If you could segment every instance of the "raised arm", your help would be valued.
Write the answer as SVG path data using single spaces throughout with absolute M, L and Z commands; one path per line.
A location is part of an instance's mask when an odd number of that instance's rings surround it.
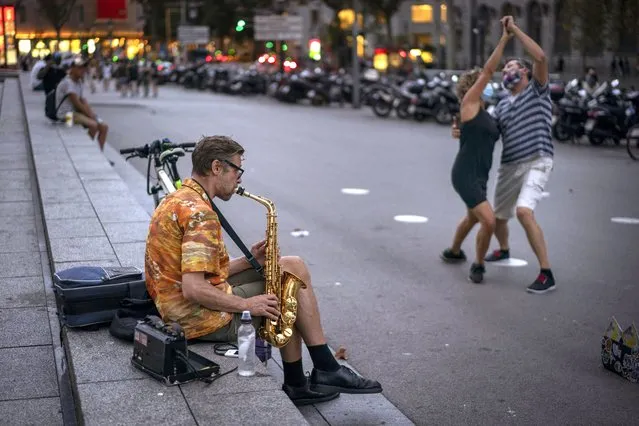
M 532 71 L 533 77 L 539 84 L 543 86 L 547 84 L 549 77 L 548 64 L 546 56 L 542 48 L 530 37 L 515 25 L 514 20 L 512 16 L 508 16 L 503 18 L 506 22 L 506 27 L 522 44 L 527 53 L 532 57 L 534 62 Z
M 482 94 L 486 86 L 492 79 L 492 77 L 500 63 L 504 49 L 509 40 L 513 37 L 513 34 L 506 29 L 503 18 L 502 20 L 503 30 L 502 36 L 494 50 L 484 66 L 477 80 L 465 94 L 461 102 L 461 121 L 464 122 L 473 118 L 477 113 L 479 109 Z

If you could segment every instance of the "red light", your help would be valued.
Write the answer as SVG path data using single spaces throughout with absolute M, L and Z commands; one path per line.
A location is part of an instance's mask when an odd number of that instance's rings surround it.
M 205 62 L 210 62 L 214 59 L 213 58 L 211 55 L 207 55 L 209 56 L 206 56 L 205 60 L 207 61 Z
M 386 54 L 387 52 L 387 50 L 383 48 L 377 48 L 374 50 L 374 54 L 377 55 L 382 54 Z
M 5 22 L 13 22 L 14 20 L 14 7 L 4 7 L 4 18 Z
M 399 54 L 402 58 L 406 58 L 407 55 L 405 51 L 404 52 L 403 50 L 399 52 Z

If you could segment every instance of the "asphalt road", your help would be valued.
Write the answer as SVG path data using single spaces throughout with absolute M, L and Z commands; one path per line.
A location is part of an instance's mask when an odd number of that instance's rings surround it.
M 639 226 L 611 223 L 612 216 L 639 217 L 639 201 L 635 184 L 639 176 L 639 163 L 632 163 L 624 149 L 556 144 L 555 169 L 536 217 L 545 231 L 558 290 L 541 296 L 524 292 L 539 270 L 520 225 L 514 220 L 511 227 L 511 255 L 529 263 L 521 268 L 489 266 L 484 285 L 473 285 L 467 280 L 468 264 L 454 266 L 443 264 L 437 256 L 448 244 L 465 208 L 450 186 L 450 171 L 457 148 L 446 127 L 374 117 L 372 111 L 283 105 L 268 99 L 238 98 L 164 87 L 159 99 L 144 100 L 121 99 L 113 94 L 91 96 L 100 115 L 112 125 L 108 142 L 116 149 L 138 145 L 166 136 L 177 142 L 195 141 L 202 135 L 223 134 L 232 136 L 247 148 L 243 184 L 247 190 L 274 199 L 279 213 L 279 239 L 283 254 L 299 254 L 310 265 L 329 344 L 348 348 L 350 362 L 363 374 L 380 380 L 387 398 L 417 424 L 633 424 L 639 417 L 639 387 L 601 368 L 600 340 L 613 314 L 624 327 L 639 319 L 638 252 Z M 265 210 L 250 200 L 236 197 L 220 207 L 247 244 L 262 238 L 265 230 Z M 419 215 L 429 218 L 426 223 L 402 223 L 394 220 L 394 215 Z M 344 195 L 341 188 L 368 188 L 368 195 Z M 185 158 L 179 166 L 184 177 L 190 173 L 190 161 Z M 308 230 L 309 236 L 295 239 L 290 233 L 296 229 Z M 474 254 L 474 243 L 471 239 L 463 246 L 469 255 Z M 136 169 L 145 171 L 146 163 L 134 162 Z

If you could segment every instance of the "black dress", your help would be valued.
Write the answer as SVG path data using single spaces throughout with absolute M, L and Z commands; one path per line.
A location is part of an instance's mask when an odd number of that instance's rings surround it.
M 455 160 L 452 170 L 452 183 L 454 188 L 470 210 L 482 202 L 487 200 L 487 182 L 492 163 L 493 153 L 495 142 L 499 139 L 500 133 L 496 123 L 489 113 L 481 107 L 476 116 L 471 120 L 461 124 L 460 148 Z

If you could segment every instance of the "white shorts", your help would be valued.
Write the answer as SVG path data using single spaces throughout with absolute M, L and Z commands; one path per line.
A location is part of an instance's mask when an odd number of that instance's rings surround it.
M 514 216 L 516 207 L 524 207 L 534 211 L 536 206 L 542 197 L 543 192 L 553 168 L 553 159 L 550 157 L 542 156 L 523 163 L 511 164 L 502 164 L 499 169 L 495 193 L 494 209 L 496 218 L 507 220 Z

